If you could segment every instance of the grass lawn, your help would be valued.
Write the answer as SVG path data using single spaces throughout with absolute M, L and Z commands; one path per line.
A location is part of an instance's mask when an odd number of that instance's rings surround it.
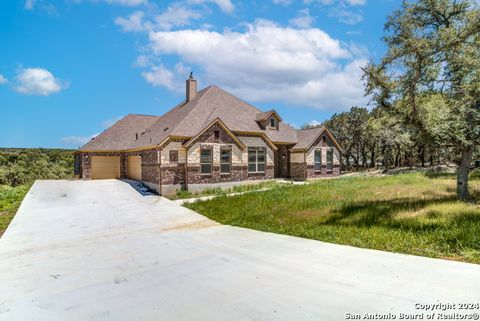
M 31 185 L 23 185 L 12 187 L 5 185 L 0 185 L 0 237 L 6 229 L 13 218 L 24 197 L 28 191 Z
M 238 226 L 359 247 L 471 262 L 480 264 L 480 206 L 473 204 L 463 204 L 455 200 L 455 179 L 453 175 L 430 175 L 419 173 L 410 173 L 380 177 L 352 177 L 318 181 L 309 185 L 291 186 L 279 186 L 261 193 L 251 193 L 230 197 L 221 197 L 206 201 L 201 201 L 184 205 L 220 223 Z M 480 180 L 477 175 L 472 175 L 471 192 L 478 201 L 480 192 Z

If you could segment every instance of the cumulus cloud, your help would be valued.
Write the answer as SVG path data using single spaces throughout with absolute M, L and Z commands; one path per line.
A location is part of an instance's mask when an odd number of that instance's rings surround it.
M 306 124 L 307 126 L 316 127 L 322 125 L 322 122 L 315 120 L 313 120 L 311 121 Z
M 0 74 L 0 85 L 3 84 L 7 83 L 8 81 L 4 76 Z
M 292 26 L 300 28 L 310 28 L 314 20 L 314 19 L 310 14 L 310 12 L 308 8 L 300 10 L 295 18 L 289 20 L 289 24 Z
M 172 91 L 177 92 L 184 92 L 183 84 L 185 75 L 188 73 L 188 69 L 181 63 L 175 64 L 174 71 L 167 69 L 164 65 L 152 66 L 149 71 L 142 72 L 142 77 L 150 84 L 156 87 L 164 87 Z
M 24 94 L 39 95 L 47 96 L 58 92 L 68 87 L 68 84 L 57 78 L 49 71 L 45 69 L 41 68 L 21 68 L 16 77 L 16 84 L 14 88 L 17 92 Z
M 354 6 L 359 5 L 365 5 L 367 1 L 365 0 L 346 0 L 346 2 L 350 5 Z
M 217 84 L 248 100 L 266 102 L 286 102 L 296 105 L 308 106 L 321 109 L 345 109 L 354 104 L 360 104 L 364 102 L 360 68 L 368 61 L 349 48 L 320 29 L 312 28 L 302 30 L 279 26 L 269 21 L 258 21 L 248 25 L 245 32 L 235 32 L 226 30 L 222 33 L 205 30 L 158 31 L 149 33 L 150 45 L 153 54 L 158 56 L 167 55 L 175 55 L 183 62 L 192 66 L 198 66 L 203 72 L 201 77 L 204 82 Z M 172 90 L 178 87 L 174 77 L 179 73 L 171 70 L 166 66 L 161 65 L 141 74 L 152 85 L 165 87 Z
M 85 136 L 69 136 L 61 138 L 60 141 L 61 144 L 69 147 L 78 148 L 82 146 L 98 135 L 98 133 L 87 137 Z

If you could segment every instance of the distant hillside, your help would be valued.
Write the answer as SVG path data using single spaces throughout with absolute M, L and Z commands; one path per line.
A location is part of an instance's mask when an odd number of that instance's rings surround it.
M 64 179 L 73 177 L 73 154 L 74 150 L 60 149 L 32 148 L 0 148 L 0 185 L 18 186 L 19 185 L 31 183 L 37 179 Z

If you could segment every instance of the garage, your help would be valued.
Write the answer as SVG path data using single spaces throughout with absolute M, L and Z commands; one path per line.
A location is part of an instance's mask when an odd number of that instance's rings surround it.
M 120 156 L 92 156 L 91 161 L 91 165 L 92 179 L 111 179 L 120 178 Z
M 139 156 L 128 156 L 128 162 L 127 167 L 128 177 L 131 179 L 138 180 L 140 181 L 142 177 L 141 162 L 141 157 Z

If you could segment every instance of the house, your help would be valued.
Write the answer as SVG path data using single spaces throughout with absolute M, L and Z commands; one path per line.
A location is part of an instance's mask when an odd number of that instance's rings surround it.
M 141 181 L 163 195 L 172 194 L 182 188 L 194 191 L 198 191 L 207 187 L 224 187 L 259 180 L 278 178 L 291 178 L 297 180 L 339 175 L 340 171 L 340 147 L 326 127 L 298 130 L 286 124 L 276 110 L 262 111 L 216 86 L 209 86 L 197 92 L 197 81 L 190 76 L 186 83 L 186 99 L 162 116 L 154 116 L 130 114 L 120 120 L 79 149 L 75 154 L 75 170 L 77 175 L 84 179 L 129 178 Z

